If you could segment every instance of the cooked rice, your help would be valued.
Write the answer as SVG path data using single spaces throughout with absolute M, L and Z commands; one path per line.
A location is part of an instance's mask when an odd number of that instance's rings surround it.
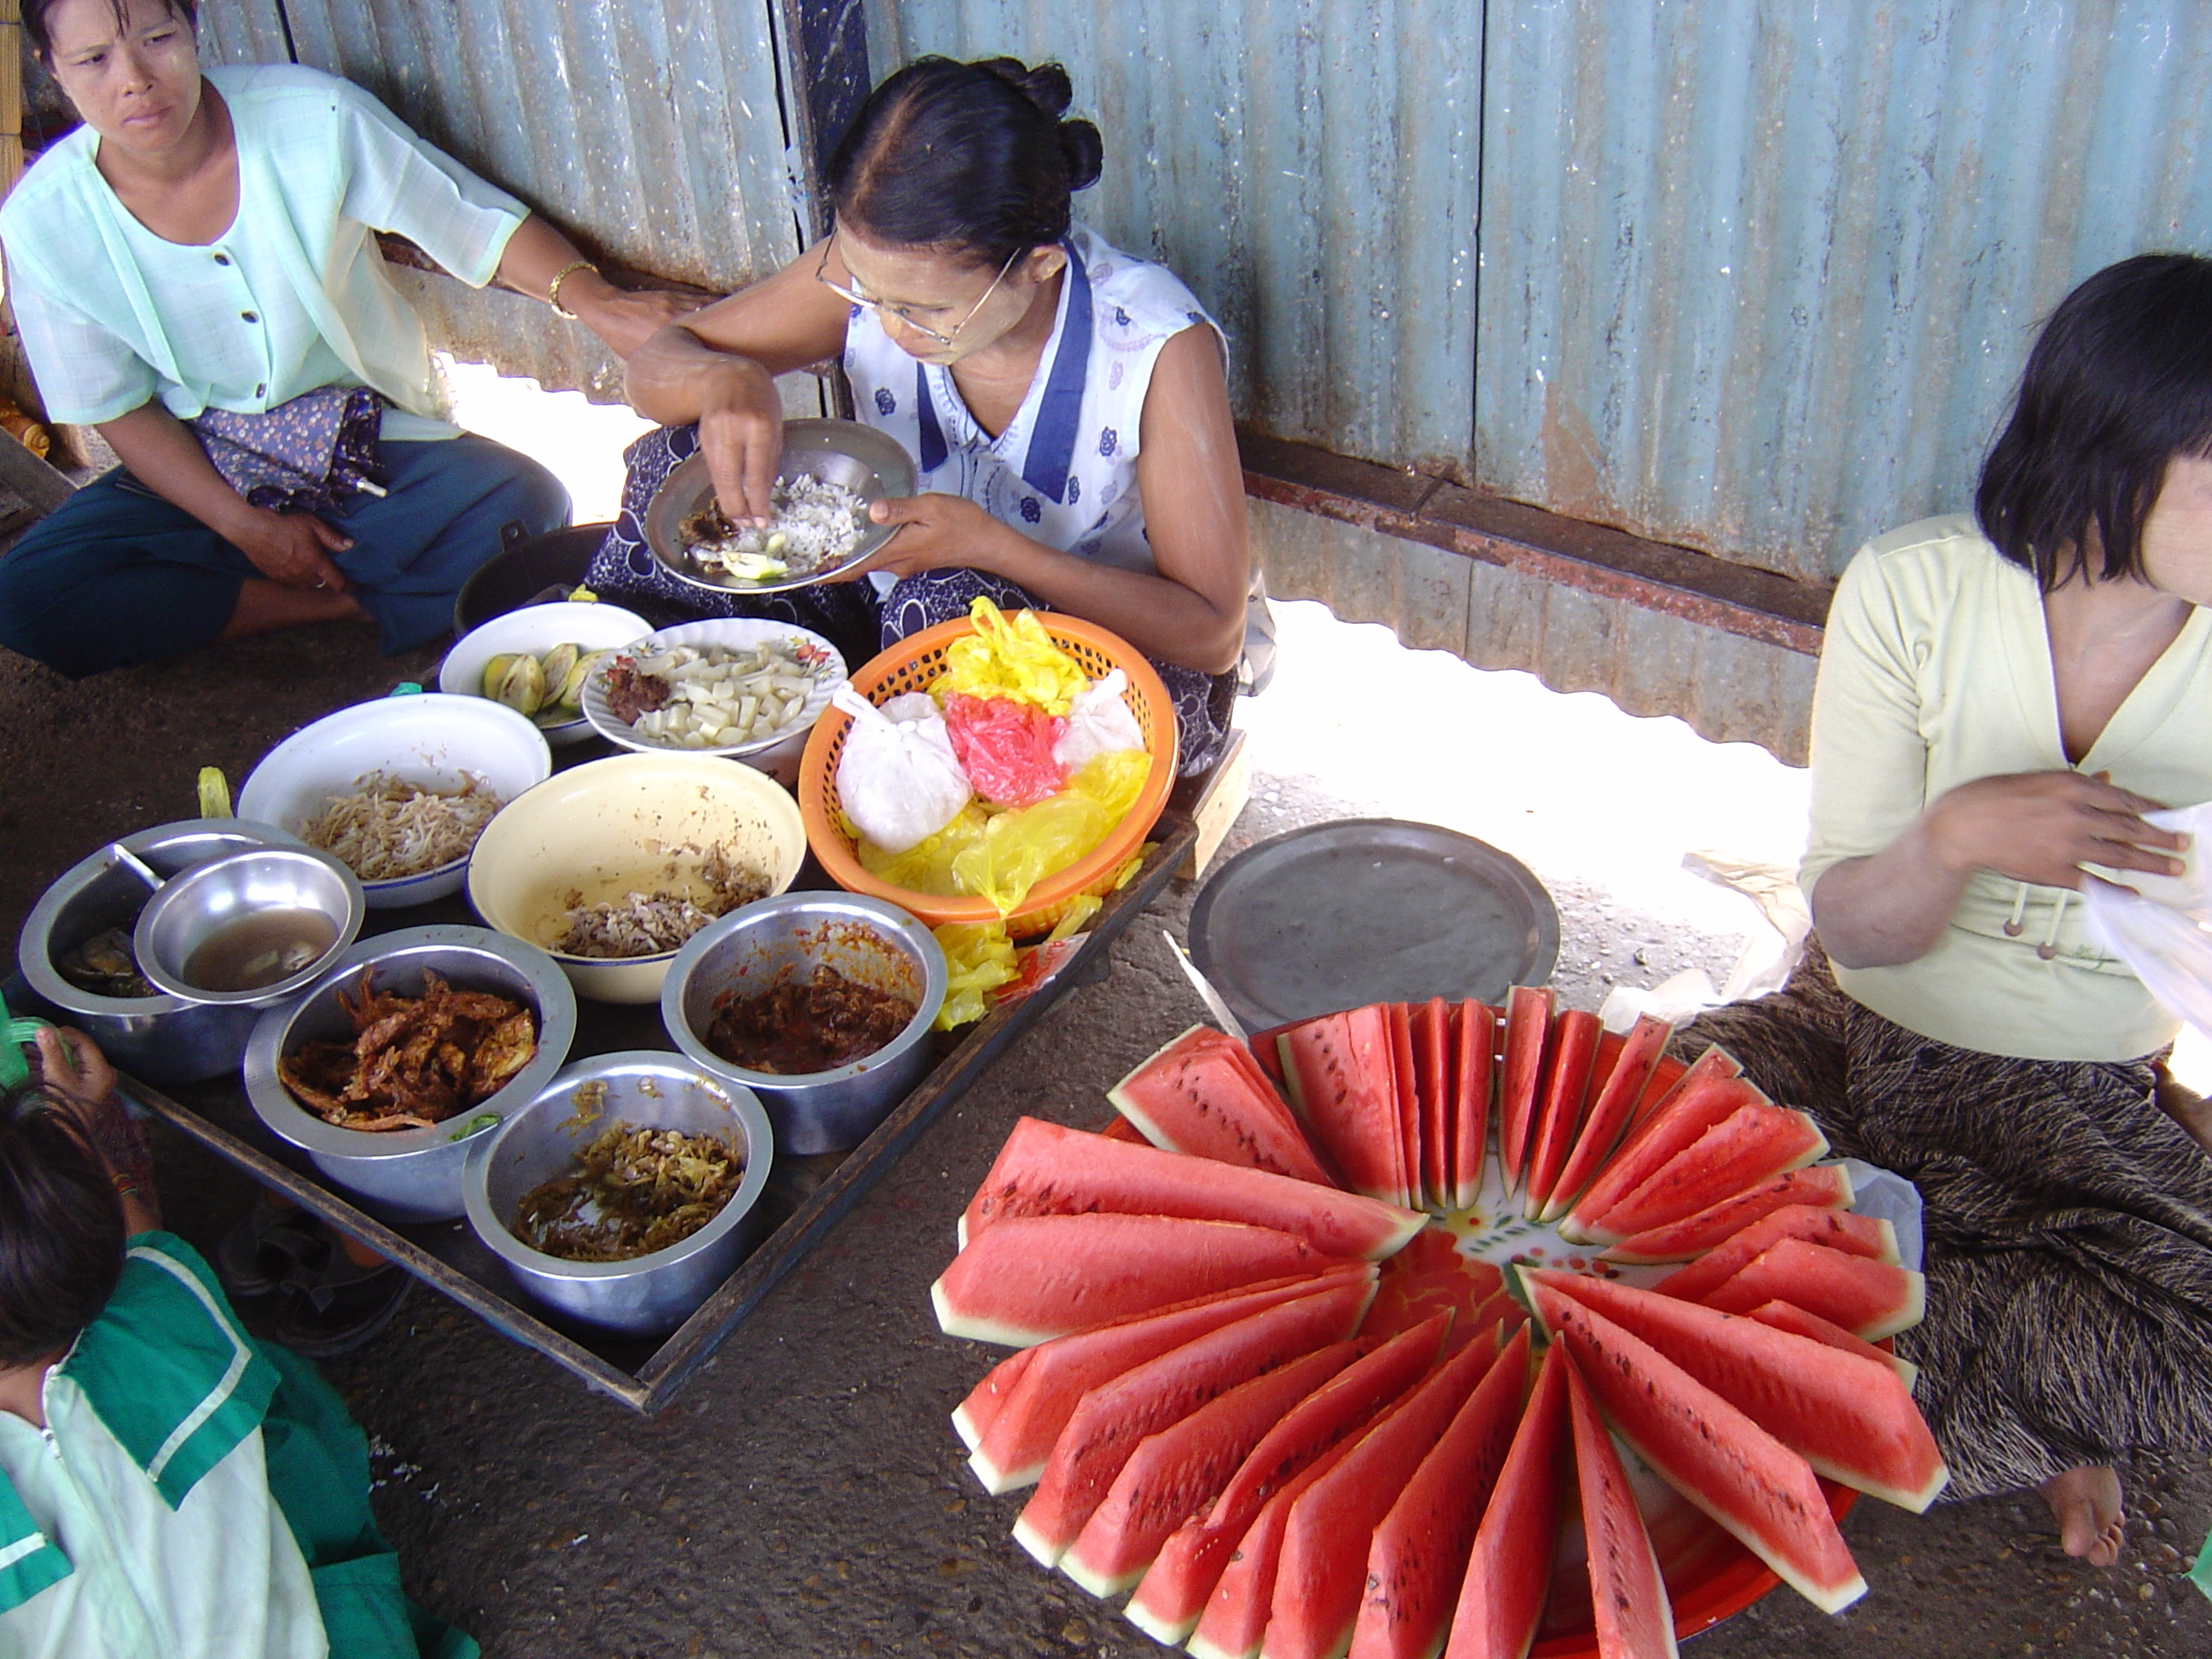
M 466 857 L 486 825 L 503 804 L 482 776 L 469 773 L 464 789 L 447 795 L 377 772 L 358 781 L 362 786 L 354 794 L 335 797 L 320 817 L 301 823 L 298 830 L 309 845 L 336 856 L 364 881 L 392 880 L 419 875 Z
M 767 557 L 781 561 L 788 575 L 803 575 L 850 556 L 867 526 L 867 501 L 848 487 L 811 476 L 777 478 L 772 489 L 770 523 L 765 526 L 732 527 L 713 501 L 683 522 L 681 530 L 691 554 L 701 564 L 729 571 L 732 562 L 742 557 Z

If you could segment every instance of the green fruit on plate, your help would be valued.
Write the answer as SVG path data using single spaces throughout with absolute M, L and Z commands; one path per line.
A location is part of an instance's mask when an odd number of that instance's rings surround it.
M 580 707 L 584 687 L 602 662 L 613 653 L 610 650 L 601 649 L 585 653 L 580 655 L 558 690 L 557 701 L 564 707 L 574 708 Z
M 545 677 L 538 659 L 526 653 L 511 659 L 497 686 L 495 700 L 526 716 L 534 714 L 545 701 Z
M 486 664 L 481 680 L 481 695 L 495 701 L 501 696 L 501 688 L 507 672 L 517 659 L 517 653 L 501 653 L 494 656 Z
M 540 662 L 548 701 L 556 701 L 580 654 L 580 647 L 573 642 L 563 642 L 555 646 L 541 658 Z

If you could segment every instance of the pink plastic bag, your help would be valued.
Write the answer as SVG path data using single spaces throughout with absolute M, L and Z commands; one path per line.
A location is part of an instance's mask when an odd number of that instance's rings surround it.
M 1001 698 L 980 698 L 955 693 L 943 700 L 944 717 L 955 753 L 974 793 L 987 801 L 1003 807 L 1028 807 L 1058 793 L 1066 784 L 1066 771 L 1054 757 L 1054 749 L 1067 726 L 1064 717 L 1049 714 L 1037 706 Z

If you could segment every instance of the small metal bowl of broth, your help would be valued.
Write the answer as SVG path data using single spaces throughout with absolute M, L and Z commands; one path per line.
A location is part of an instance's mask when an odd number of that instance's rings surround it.
M 133 951 L 143 975 L 166 994 L 203 1004 L 259 1006 L 276 1003 L 307 986 L 356 941 L 366 916 L 363 890 L 355 874 L 335 856 L 309 848 L 266 848 L 228 855 L 191 868 L 165 884 L 143 909 L 132 934 Z

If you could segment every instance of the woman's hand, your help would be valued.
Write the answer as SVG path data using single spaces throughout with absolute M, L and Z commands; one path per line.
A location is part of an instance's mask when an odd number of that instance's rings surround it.
M 1963 876 L 1980 868 L 2035 885 L 2078 889 L 2084 863 L 2178 877 L 2185 867 L 2176 854 L 2186 848 L 2185 836 L 2148 824 L 2142 815 L 2161 809 L 2161 805 L 2094 777 L 2070 771 L 2051 771 L 1984 777 L 1948 791 L 1928 809 L 1926 825 L 1931 853 L 1948 869 Z
M 582 323 L 625 362 L 660 329 L 694 313 L 708 301 L 708 298 L 656 289 L 623 290 L 599 281 L 596 285 L 602 290 L 587 301 L 581 295 L 582 279 L 592 273 L 580 272 L 563 285 L 563 299 Z
M 309 513 L 280 513 L 247 505 L 235 524 L 227 527 L 224 533 L 264 576 L 288 587 L 348 592 L 351 586 L 329 555 L 350 550 L 354 540 Z
M 41 1080 L 48 1096 L 68 1115 L 87 1147 L 114 1186 L 122 1201 L 130 1231 L 143 1231 L 160 1224 L 150 1148 L 143 1125 L 128 1111 L 115 1091 L 117 1080 L 114 1070 L 89 1037 L 76 1030 L 49 1028 L 40 1030 L 36 1040 Z
M 772 377 L 758 364 L 742 358 L 722 356 L 702 366 L 702 393 L 697 422 L 700 445 L 722 514 L 733 525 L 766 526 L 771 514 L 771 492 L 782 453 L 782 405 Z
M 1014 532 L 972 501 L 949 494 L 933 493 L 914 497 L 879 501 L 870 507 L 870 520 L 875 524 L 897 526 L 889 543 L 849 574 L 854 578 L 880 569 L 899 577 L 944 568 L 991 569 L 994 545 Z

